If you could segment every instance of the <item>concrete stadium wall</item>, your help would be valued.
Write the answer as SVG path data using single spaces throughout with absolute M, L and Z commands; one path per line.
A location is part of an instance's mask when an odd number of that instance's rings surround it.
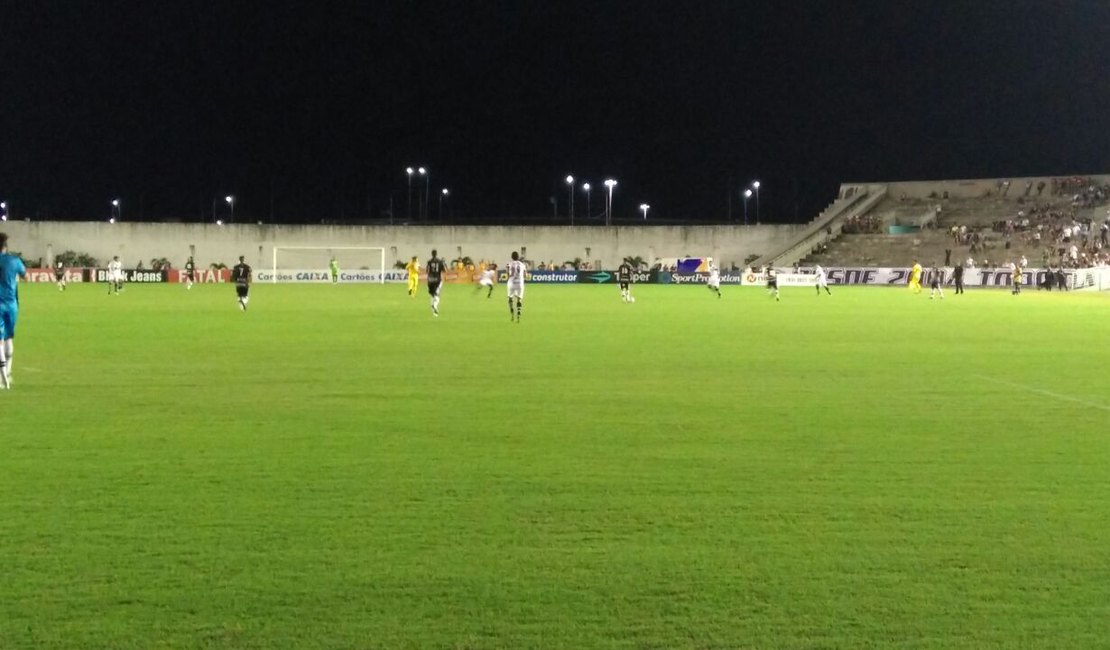
M 242 254 L 252 266 L 267 267 L 272 263 L 273 246 L 374 246 L 386 248 L 386 267 L 417 254 L 423 262 L 434 247 L 448 260 L 463 255 L 475 259 L 506 260 L 511 252 L 526 247 L 526 260 L 561 262 L 578 257 L 612 268 L 625 256 L 640 256 L 649 261 L 658 258 L 711 255 L 726 265 L 742 265 L 746 257 L 789 245 L 805 225 L 715 226 L 557 227 L 415 226 L 323 226 L 182 224 L 12 221 L 0 226 L 10 237 L 10 248 L 30 259 L 41 257 L 50 263 L 56 255 L 68 250 L 91 254 L 103 263 L 118 254 L 126 268 L 163 256 L 180 268 L 192 251 L 199 266 L 219 262 L 230 265 Z

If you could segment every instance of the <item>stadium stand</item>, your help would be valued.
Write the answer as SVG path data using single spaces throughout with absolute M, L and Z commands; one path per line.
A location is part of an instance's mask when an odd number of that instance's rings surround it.
M 1075 177 L 1002 180 L 946 181 L 931 183 L 896 183 L 866 186 L 868 201 L 851 204 L 856 209 L 841 209 L 826 219 L 819 217 L 805 234 L 787 248 L 756 263 L 780 266 L 821 264 L 827 266 L 904 266 L 916 259 L 927 265 L 951 265 L 973 259 L 975 266 L 1001 266 L 1025 258 L 1029 266 L 1091 267 L 1110 263 L 1110 177 Z M 844 198 L 846 191 L 860 185 L 842 186 L 841 197 L 826 213 L 834 209 Z M 823 229 L 825 236 L 807 236 Z
M 867 214 L 884 199 L 887 189 L 881 185 L 851 185 L 842 187 L 838 198 L 805 227 L 798 237 L 787 246 L 757 259 L 750 265 L 757 268 L 770 264 L 777 266 L 788 266 L 796 263 L 818 248 L 826 245 L 832 239 L 840 235 L 845 224 Z

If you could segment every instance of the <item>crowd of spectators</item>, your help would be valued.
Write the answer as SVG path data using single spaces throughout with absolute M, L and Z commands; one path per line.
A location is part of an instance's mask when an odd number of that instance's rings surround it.
M 1082 177 L 1071 177 L 1069 178 L 1058 178 L 1052 179 L 1052 194 L 1056 196 L 1070 196 L 1074 208 L 1089 208 L 1107 202 L 1110 198 L 1110 184 L 1098 185 L 1091 179 Z
M 1074 200 L 1069 204 L 1037 204 L 1025 206 L 1012 218 L 995 220 L 988 229 L 982 226 L 954 225 L 947 229 L 954 246 L 965 247 L 972 256 L 990 255 L 1006 258 L 1010 255 L 1001 251 L 991 252 L 998 248 L 1008 251 L 1016 245 L 1027 251 L 1032 249 L 1043 266 L 1061 266 L 1065 268 L 1082 268 L 1110 264 L 1110 209 L 1102 219 L 1080 218 L 1079 211 L 1090 199 L 1101 205 L 1110 202 L 1110 189 L 1093 188 L 1090 193 L 1084 193 L 1079 201 Z M 1055 183 L 1052 191 L 1058 191 Z
M 846 234 L 876 234 L 881 232 L 881 221 L 878 216 L 868 214 L 849 217 L 844 223 L 842 227 L 842 232 Z
M 1007 250 L 1016 239 L 1027 248 L 1041 249 L 1042 263 L 1059 265 L 1069 268 L 1096 266 L 1110 262 L 1110 211 L 1102 221 L 1089 218 L 1078 218 L 1079 205 L 1074 200 L 1070 206 L 1033 205 L 1018 212 L 1015 218 L 996 221 L 992 227 L 993 231 L 1000 234 Z M 1103 196 L 1098 202 L 1104 203 L 1110 196 L 1096 193 L 1089 196 Z M 972 236 L 973 245 L 980 238 Z M 961 243 L 957 232 L 957 243 Z

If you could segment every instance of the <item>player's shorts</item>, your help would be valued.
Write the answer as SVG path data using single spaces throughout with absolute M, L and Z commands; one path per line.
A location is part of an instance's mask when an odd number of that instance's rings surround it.
M 492 280 L 487 278 L 484 278 L 479 281 L 480 286 L 493 286 L 493 282 Z
M 427 285 L 429 295 L 434 296 L 438 296 L 440 292 L 442 281 L 429 281 Z
M 930 285 L 931 289 L 939 289 L 940 287 L 940 282 L 936 280 L 933 280 Z
M 124 282 L 124 277 L 122 273 L 111 273 L 108 277 L 108 282 Z
M 720 280 L 718 279 L 716 280 L 708 280 L 707 282 L 707 286 L 711 288 L 719 289 L 720 285 Z
M 772 281 L 768 281 L 766 286 L 768 290 L 773 289 L 777 290 L 778 289 L 778 285 L 777 280 L 770 280 Z
M 236 289 L 237 297 L 242 298 L 247 298 L 249 291 L 249 285 L 241 284 L 237 284 Z
M 620 289 L 623 291 L 628 290 L 630 286 L 629 282 L 624 281 L 619 283 Z
M 56 281 L 61 281 L 64 279 L 65 275 L 64 271 L 56 271 L 55 273 Z
M 827 287 L 827 279 L 819 277 L 816 282 L 817 286 L 822 288 Z
M 14 338 L 15 332 L 15 328 L 18 315 L 18 305 L 9 303 L 10 304 L 0 304 L 0 340 L 5 340 Z
M 195 272 L 193 271 L 187 271 L 186 273 L 186 277 L 188 281 L 193 282 L 195 279 Z
M 507 284 L 507 294 L 509 298 L 523 298 L 524 290 L 524 283 L 513 283 L 511 282 Z

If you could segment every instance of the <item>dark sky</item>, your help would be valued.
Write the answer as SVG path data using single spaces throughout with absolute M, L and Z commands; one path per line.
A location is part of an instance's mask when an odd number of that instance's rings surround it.
M 236 195 L 236 220 L 269 220 L 273 195 L 275 221 L 357 220 L 382 214 L 393 197 L 398 218 L 405 214 L 405 165 L 429 166 L 433 192 L 450 187 L 449 210 L 456 221 L 550 215 L 553 193 L 566 213 L 566 173 L 599 183 L 607 174 L 619 179 L 614 214 L 631 219 L 642 201 L 652 203 L 652 218 L 724 221 L 732 187 L 734 220 L 742 215 L 738 195 L 745 181 L 759 177 L 764 220 L 808 219 L 831 198 L 839 181 L 1110 172 L 1110 2 L 981 0 L 818 2 L 773 1 L 615 2 L 604 0 L 401 2 L 112 2 L 45 0 L 3 4 L 0 15 L 0 196 L 12 204 L 15 217 L 106 219 L 111 197 L 123 197 L 125 219 L 161 219 L 210 219 L 213 196 Z M 593 193 L 594 212 L 600 212 L 601 192 Z

